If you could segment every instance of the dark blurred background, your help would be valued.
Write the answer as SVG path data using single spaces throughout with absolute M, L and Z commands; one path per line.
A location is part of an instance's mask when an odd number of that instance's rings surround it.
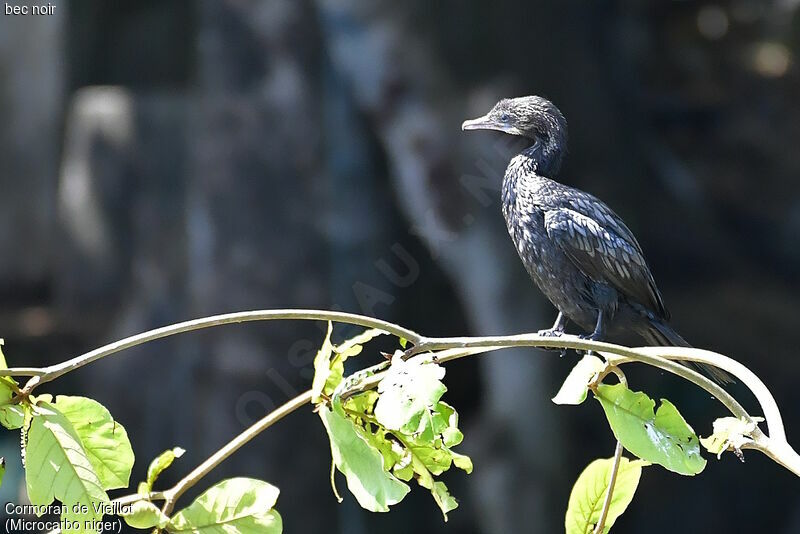
M 798 327 L 800 245 L 800 17 L 797 0 L 653 1 L 266 0 L 56 1 L 53 16 L 0 16 L 0 329 L 10 365 L 53 364 L 117 338 L 180 320 L 236 310 L 284 307 L 339 308 L 388 319 L 430 335 L 505 334 L 549 327 L 556 313 L 530 282 L 505 231 L 497 196 L 503 169 L 519 145 L 492 133 L 461 134 L 460 121 L 482 114 L 500 97 L 539 93 L 552 99 L 570 120 L 570 152 L 560 178 L 603 198 L 622 215 L 640 239 L 679 331 L 696 345 L 737 357 L 763 378 L 784 410 L 789 440 L 800 446 Z M 444 478 L 461 503 L 445 525 L 429 494 L 418 488 L 390 514 L 363 513 L 349 496 L 338 506 L 328 486 L 330 456 L 323 427 L 309 408 L 296 413 L 249 444 L 199 486 L 236 474 L 263 478 L 282 488 L 278 504 L 287 532 L 455 532 L 462 533 L 560 532 L 571 484 L 589 460 L 612 455 L 614 443 L 597 402 L 574 408 L 556 407 L 549 400 L 577 357 L 521 349 L 488 355 L 448 365 L 446 400 L 460 408 L 466 439 L 461 449 L 475 458 L 475 474 L 450 473 Z M 310 385 L 311 360 L 324 332 L 314 323 L 260 323 L 220 328 L 165 340 L 101 361 L 57 381 L 52 391 L 96 396 L 129 431 L 138 458 L 132 483 L 141 479 L 151 457 L 176 444 L 189 450 L 161 480 L 166 487 L 264 413 Z M 691 479 L 655 467 L 646 469 L 635 501 L 614 528 L 617 533 L 800 532 L 800 485 L 793 475 L 750 451 L 744 464 L 728 454 Z M 630 368 L 632 386 L 673 400 L 702 436 L 724 411 L 713 399 L 656 370 Z M 24 497 L 16 436 L 9 433 L 0 444 L 9 464 L 0 499 L 18 502 Z M 746 406 L 760 413 L 752 398 L 734 385 Z

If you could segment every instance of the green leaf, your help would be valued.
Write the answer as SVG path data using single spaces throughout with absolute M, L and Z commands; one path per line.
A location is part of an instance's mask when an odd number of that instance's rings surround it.
M 10 430 L 18 429 L 22 427 L 25 419 L 25 408 L 18 404 L 10 404 L 0 407 L 0 425 Z M 6 395 L 4 389 L 4 385 L 0 384 L 0 398 L 5 399 Z
M 394 357 L 386 375 L 378 385 L 379 399 L 375 407 L 375 417 L 385 428 L 392 430 L 401 430 L 406 433 L 422 432 L 433 423 L 430 418 L 423 418 L 424 415 L 430 416 L 430 410 L 439 400 L 447 389 L 441 381 L 445 374 L 445 368 L 430 361 L 428 355 L 420 355 L 404 361 L 401 357 Z
M 471 474 L 473 468 L 473 464 L 471 459 L 469 456 L 457 453 L 451 451 L 452 459 L 453 463 L 457 468 L 461 469 L 467 473 L 467 474 Z
M 340 407 L 334 412 L 322 405 L 318 412 L 329 436 L 333 460 L 336 466 L 346 477 L 348 488 L 362 507 L 373 512 L 387 512 L 390 506 L 401 501 L 410 490 L 408 486 L 384 470 L 384 458 L 380 451 L 366 440 L 362 434 L 358 432 L 354 423 L 343 415 Z
M 723 417 L 715 420 L 713 424 L 713 432 L 711 436 L 700 439 L 701 444 L 710 452 L 720 458 L 722 453 L 727 450 L 733 451 L 739 458 L 743 460 L 743 456 L 741 450 L 743 446 L 753 442 L 752 433 L 756 430 L 758 422 L 765 420 L 759 417 L 755 417 L 750 420 L 745 420 L 733 417 Z
M 332 322 L 328 321 L 328 328 L 322 345 L 315 356 L 314 363 L 315 374 L 312 383 L 312 403 L 320 403 L 323 399 L 323 394 L 330 395 L 342 379 L 344 370 L 342 359 L 336 359 L 332 362 L 331 358 L 333 351 L 333 346 L 331 342 L 332 326 Z
M 319 403 L 327 396 L 331 396 L 343 379 L 344 373 L 344 362 L 350 357 L 360 354 L 364 344 L 376 337 L 388 333 L 379 329 L 369 329 L 335 346 L 331 342 L 332 324 L 329 320 L 326 335 L 322 345 L 317 354 L 314 361 L 315 374 L 312 384 L 312 402 Z
M 435 481 L 431 490 L 431 492 L 437 504 L 443 513 L 444 521 L 447 522 L 448 518 L 447 513 L 457 508 L 458 504 L 455 498 L 450 494 L 446 485 L 440 481 Z
M 266 482 L 250 478 L 231 478 L 223 481 L 211 487 L 198 497 L 191 504 L 174 515 L 167 526 L 167 530 L 174 533 L 189 532 L 196 534 L 228 533 L 247 534 L 279 534 L 282 530 L 282 521 L 280 515 L 273 508 L 279 494 L 279 490 Z
M 661 400 L 662 404 L 654 414 L 655 402 L 643 392 L 633 392 L 623 384 L 608 385 L 600 383 L 595 394 L 603 408 L 614 434 L 626 449 L 640 458 L 661 465 L 671 471 L 685 475 L 694 475 L 700 473 L 706 465 L 706 461 L 700 454 L 699 440 L 693 430 L 686 422 L 673 404 L 665 399 Z
M 5 404 L 0 407 L 0 424 L 6 428 L 12 430 L 21 428 L 24 422 L 25 414 L 24 408 L 18 404 Z M 17 383 L 12 377 L 0 377 L 0 404 L 7 403 L 13 398 Z M 2 351 L 4 341 L 0 338 L 0 369 L 7 369 L 7 365 L 5 357 Z
M 95 472 L 105 490 L 121 488 L 127 488 L 134 461 L 134 454 L 125 428 L 114 420 L 106 408 L 95 400 L 83 397 L 61 395 L 56 397 L 55 408 L 68 420 L 79 437 Z
M 379 394 L 374 390 L 369 390 L 349 397 L 344 401 L 343 405 L 346 410 L 363 414 L 368 415 L 373 413 L 375 404 L 379 398 Z
M 349 357 L 354 356 L 361 353 L 364 344 L 381 335 L 387 334 L 387 332 L 379 329 L 369 329 L 353 337 L 336 346 L 333 347 L 333 351 L 340 355 L 345 359 Z
M 605 368 L 604 362 L 599 358 L 591 354 L 586 354 L 573 368 L 565 380 L 556 396 L 552 398 L 552 402 L 559 405 L 577 405 L 582 403 L 586 398 L 590 381 L 601 371 Z
M 402 337 L 401 336 L 398 340 L 401 347 L 401 348 L 406 349 L 408 342 L 408 340 Z
M 109 501 L 90 459 L 83 447 L 80 437 L 68 419 L 49 403 L 41 402 L 36 406 L 31 423 L 26 448 L 26 482 L 28 495 L 32 505 L 49 506 L 56 498 L 64 504 L 65 508 L 62 519 L 82 522 L 102 519 L 102 511 L 97 511 L 95 507 Z M 76 513 L 75 504 L 81 505 L 87 513 Z
M 156 506 L 151 501 L 141 500 L 135 502 L 128 507 L 120 507 L 120 514 L 128 525 L 134 528 L 141 529 L 149 529 L 155 527 L 164 528 L 169 522 L 169 518 Z
M 599 520 L 607 492 L 613 466 L 613 458 L 609 459 L 598 459 L 589 464 L 579 476 L 571 492 L 565 519 L 566 534 L 591 534 Z M 624 512 L 632 500 L 640 479 L 641 468 L 649 464 L 641 460 L 630 461 L 623 457 L 620 463 L 603 532 L 607 533 L 620 515 Z
M 422 450 L 412 448 L 412 459 L 411 466 L 415 475 L 419 485 L 431 491 L 435 501 L 442 511 L 445 522 L 448 520 L 447 514 L 458 506 L 457 502 L 449 493 L 446 486 L 443 482 L 434 480 L 433 474 L 439 474 L 449 468 L 450 458 L 447 458 L 447 467 L 443 468 L 441 464 L 436 463 L 441 457 L 436 458 L 424 453 Z
M 149 493 L 152 489 L 153 485 L 160 474 L 172 464 L 176 458 L 180 458 L 186 451 L 178 446 L 162 453 L 150 463 L 148 468 L 146 482 L 144 483 L 145 493 Z

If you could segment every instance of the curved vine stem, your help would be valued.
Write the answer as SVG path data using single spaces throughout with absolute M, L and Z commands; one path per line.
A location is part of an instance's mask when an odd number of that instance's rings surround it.
M 785 432 L 780 411 L 772 395 L 760 379 L 748 369 L 738 362 L 721 354 L 699 349 L 676 347 L 652 347 L 630 348 L 614 344 L 583 339 L 573 335 L 563 335 L 559 337 L 540 336 L 536 333 L 507 336 L 433 338 L 424 338 L 409 351 L 411 355 L 427 351 L 435 351 L 445 349 L 461 349 L 484 348 L 488 350 L 510 347 L 531 347 L 562 348 L 597 352 L 605 356 L 610 364 L 618 365 L 635 361 L 648 364 L 668 371 L 696 384 L 721 401 L 737 417 L 751 418 L 745 409 L 728 393 L 720 386 L 702 375 L 673 361 L 692 361 L 704 363 L 718 367 L 728 372 L 747 386 L 753 393 L 761 406 L 772 436 L 776 439 L 785 441 Z
M 0 371 L 0 376 L 33 376 L 22 390 L 26 394 L 30 394 L 34 388 L 44 383 L 51 381 L 97 360 L 144 343 L 178 334 L 222 325 L 246 322 L 274 320 L 325 320 L 384 330 L 413 344 L 417 344 L 422 337 L 415 332 L 390 322 L 352 313 L 305 309 L 278 309 L 237 312 L 207 317 L 173 324 L 128 337 L 101 347 L 61 363 L 43 368 L 13 368 Z
M 119 340 L 56 365 L 40 368 L 15 368 L 0 370 L 0 376 L 31 376 L 20 394 L 29 395 L 34 388 L 102 358 L 141 344 L 181 333 L 234 323 L 271 320 L 322 320 L 380 329 L 410 342 L 412 346 L 406 353 L 407 357 L 423 352 L 433 352 L 437 362 L 443 363 L 465 357 L 504 348 L 516 347 L 558 348 L 597 352 L 605 357 L 610 370 L 617 373 L 619 365 L 635 362 L 645 363 L 670 372 L 696 384 L 717 399 L 737 417 L 753 420 L 747 411 L 721 387 L 704 376 L 676 362 L 681 361 L 694 361 L 716 366 L 726 371 L 742 382 L 753 392 L 761 406 L 770 432 L 769 437 L 756 427 L 751 437 L 753 441 L 743 447 L 760 451 L 800 477 L 800 456 L 786 441 L 782 418 L 776 402 L 762 381 L 745 366 L 723 355 L 704 350 L 673 347 L 654 347 L 632 348 L 565 335 L 558 337 L 547 337 L 536 334 L 478 337 L 425 337 L 411 330 L 386 321 L 352 313 L 307 309 L 281 309 L 239 312 L 213 316 L 169 325 Z M 246 443 L 284 417 L 310 402 L 312 392 L 306 391 L 278 408 L 244 431 L 198 466 L 171 489 L 149 495 L 154 500 L 163 499 L 165 513 L 171 512 L 177 499 L 198 481 Z M 342 393 L 345 397 L 376 386 L 385 373 L 375 373 Z M 129 503 L 135 496 L 127 496 L 120 499 Z

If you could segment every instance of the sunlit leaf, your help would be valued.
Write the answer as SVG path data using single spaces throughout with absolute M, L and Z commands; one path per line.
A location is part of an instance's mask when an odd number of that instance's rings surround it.
M 420 355 L 407 360 L 397 357 L 393 357 L 391 366 L 377 387 L 380 397 L 375 407 L 375 416 L 382 425 L 391 430 L 402 430 L 408 433 L 424 431 L 426 426 L 432 424 L 432 420 L 423 420 L 423 415 L 431 416 L 430 411 L 447 389 L 441 381 L 445 374 L 445 368 L 430 361 L 426 355 Z
M 169 518 L 155 505 L 151 502 L 143 500 L 139 500 L 129 506 L 120 507 L 120 514 L 128 525 L 134 528 L 141 529 L 149 529 L 155 527 L 163 528 L 169 523 Z
M 0 425 L 10 430 L 18 429 L 22 427 L 25 419 L 25 408 L 18 404 L 8 404 L 0 407 Z M 6 392 L 4 384 L 0 383 L 0 398 L 6 399 Z M 10 399 L 12 395 L 8 395 L 8 399 Z
M 68 419 L 49 403 L 39 402 L 32 418 L 26 448 L 26 483 L 28 495 L 31 503 L 42 507 L 50 505 L 56 498 L 66 506 L 61 518 L 71 521 L 77 521 L 82 525 L 84 521 L 99 520 L 103 515 L 94 507 L 109 502 L 108 497 L 87 453 L 84 449 L 79 436 Z M 81 505 L 87 513 L 75 513 L 75 504 Z
M 312 402 L 318 403 L 323 400 L 323 394 L 330 395 L 342 379 L 344 368 L 340 358 L 333 363 L 331 357 L 333 353 L 333 346 L 331 342 L 332 324 L 329 320 L 327 331 L 322 345 L 315 356 L 314 363 L 314 368 L 315 372 L 312 384 Z
M 0 424 L 6 428 L 12 430 L 20 428 L 23 424 L 25 416 L 25 409 L 18 404 L 12 404 L 8 402 L 13 398 L 17 383 L 12 377 L 0 377 L 0 417 Z M 7 369 L 6 360 L 2 350 L 4 340 L 0 339 L 0 369 Z
M 591 534 L 598 523 L 609 486 L 613 464 L 613 458 L 596 460 L 589 464 L 579 476 L 572 489 L 565 518 L 565 526 L 566 534 Z M 630 461 L 623 457 L 621 459 L 603 531 L 607 533 L 631 502 L 640 480 L 641 470 L 648 463 L 641 460 Z
M 655 402 L 643 392 L 633 392 L 623 384 L 608 385 L 600 383 L 595 393 L 603 408 L 614 434 L 626 449 L 640 458 L 661 465 L 671 471 L 686 475 L 700 474 L 707 462 L 700 454 L 699 440 L 693 430 L 686 422 L 673 404 L 665 399 L 661 400 L 662 404 L 654 414 Z
M 231 478 L 218 483 L 204 492 L 188 506 L 175 514 L 167 526 L 168 532 L 176 533 L 209 534 L 226 533 L 249 534 L 279 534 L 282 530 L 281 516 L 273 509 L 280 491 L 266 482 L 249 478 Z
M 333 351 L 345 358 L 357 355 L 361 353 L 364 344 L 381 335 L 388 334 L 384 331 L 379 329 L 369 329 L 345 341 L 338 345 L 333 347 Z
M 95 400 L 83 397 L 61 395 L 56 398 L 55 408 L 68 419 L 77 434 L 102 485 L 105 490 L 128 487 L 130 475 L 134 462 L 134 454 L 124 427 L 113 419 L 108 410 Z
M 174 460 L 181 457 L 186 451 L 178 446 L 162 453 L 151 462 L 148 468 L 146 480 L 143 493 L 147 493 L 151 491 L 155 482 L 160 474 L 172 464 Z
M 441 510 L 445 521 L 445 523 L 448 519 L 447 513 L 457 508 L 458 504 L 455 498 L 450 494 L 446 485 L 440 481 L 435 481 L 431 490 L 431 492 L 435 501 Z
M 595 375 L 605 368 L 604 362 L 598 357 L 591 354 L 586 354 L 573 368 L 563 383 L 559 391 L 552 400 L 555 404 L 564 405 L 577 405 L 582 403 L 586 399 L 588 390 L 588 385 Z
M 387 512 L 390 506 L 401 501 L 411 489 L 390 473 L 384 470 L 384 458 L 380 451 L 366 440 L 357 430 L 353 422 L 338 411 L 333 411 L 322 405 L 318 412 L 329 436 L 333 460 L 336 466 L 346 477 L 348 488 L 362 507 L 373 512 Z

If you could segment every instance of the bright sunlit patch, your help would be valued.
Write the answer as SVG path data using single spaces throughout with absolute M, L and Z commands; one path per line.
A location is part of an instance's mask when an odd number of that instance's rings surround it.
M 762 42 L 755 45 L 752 50 L 751 57 L 751 66 L 756 72 L 765 77 L 776 78 L 784 76 L 790 67 L 792 59 L 790 50 L 784 44 L 773 42 Z

